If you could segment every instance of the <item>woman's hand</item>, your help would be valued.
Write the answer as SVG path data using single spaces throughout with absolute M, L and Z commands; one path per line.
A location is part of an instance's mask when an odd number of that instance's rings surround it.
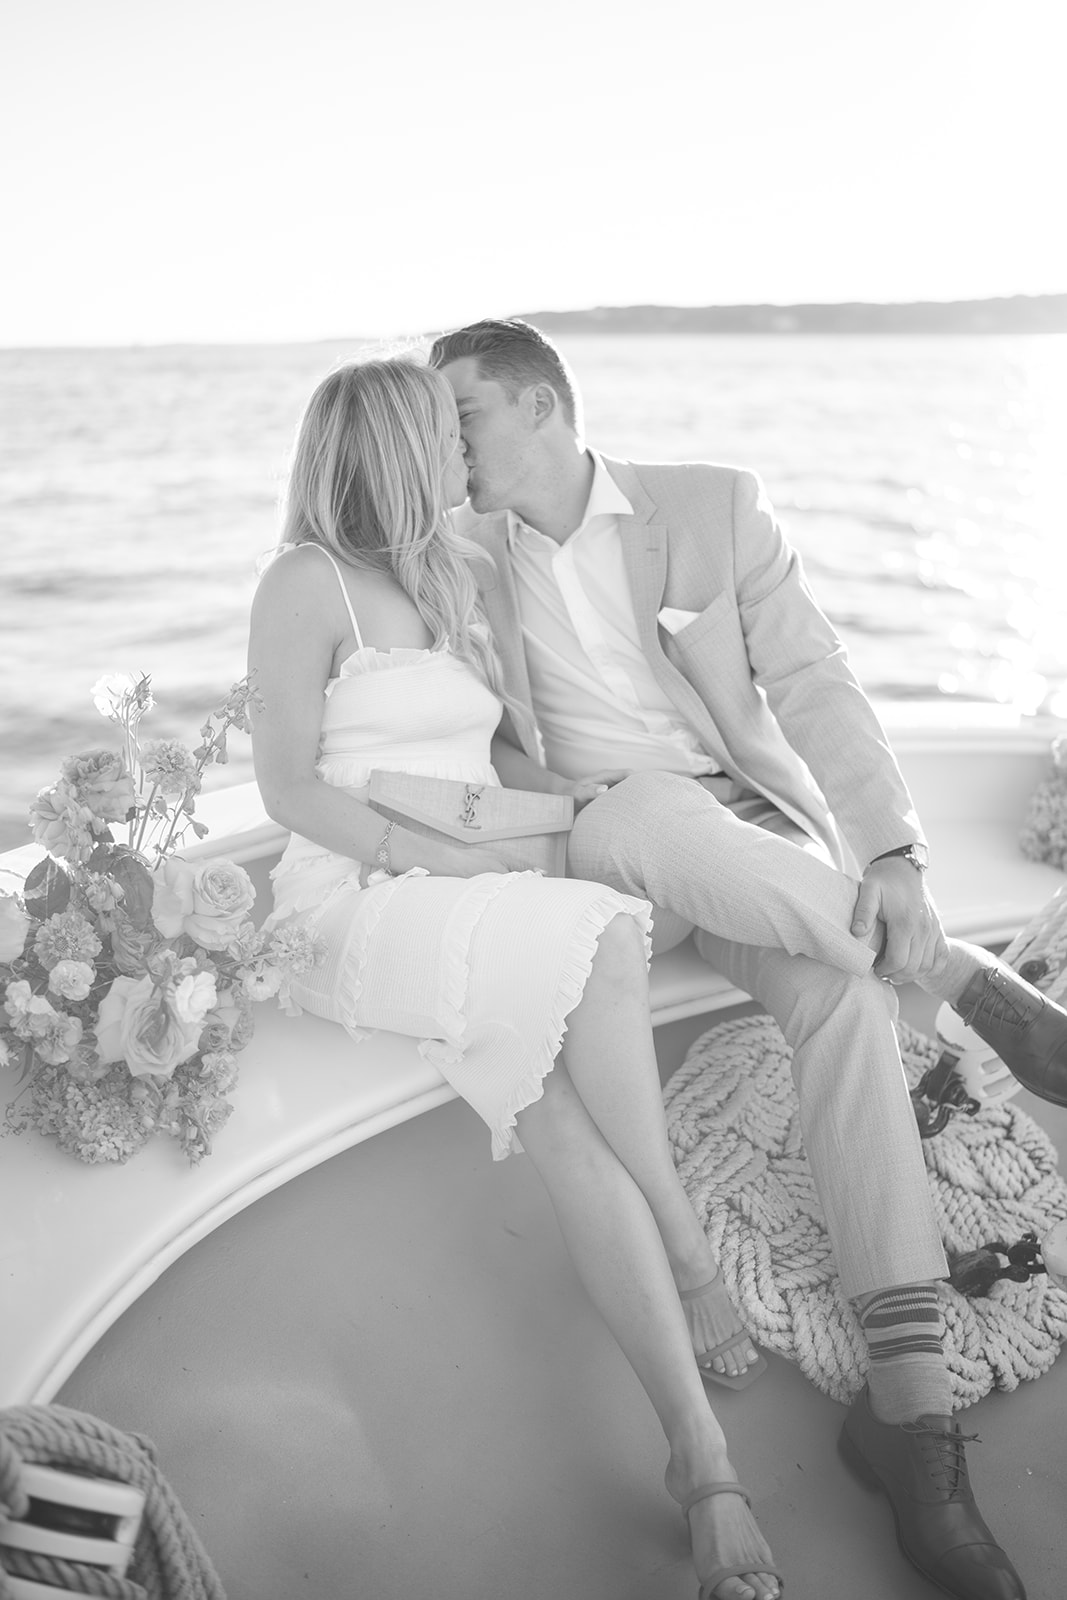
M 631 775 L 631 769 L 608 769 L 591 774 L 584 778 L 571 782 L 568 792 L 572 795 L 576 812 L 611 787 Z

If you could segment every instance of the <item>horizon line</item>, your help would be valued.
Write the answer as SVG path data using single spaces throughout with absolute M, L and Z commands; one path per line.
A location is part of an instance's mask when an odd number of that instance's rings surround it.
M 1024 302 L 1067 301 L 1067 290 L 1038 293 L 1019 293 L 950 299 L 761 301 L 690 304 L 654 301 L 566 308 L 546 308 L 509 315 L 530 321 L 540 317 L 588 317 L 639 312 L 727 313 L 760 311 L 782 313 L 812 310 L 899 309 L 989 307 Z M 420 331 L 281 337 L 207 337 L 143 339 L 112 341 L 0 344 L 0 351 L 14 353 L 44 350 L 120 350 L 317 345 L 345 343 L 372 344 L 415 344 L 463 323 L 429 328 Z

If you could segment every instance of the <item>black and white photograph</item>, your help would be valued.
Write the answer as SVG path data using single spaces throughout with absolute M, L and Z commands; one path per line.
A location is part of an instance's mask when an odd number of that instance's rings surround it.
M 1067 144 L 1060 8 L 1050 0 L 808 0 L 470 0 L 459 10 L 422 0 L 3 0 L 0 13 L 0 1189 L 0 1600 L 844 1600 L 1061 1600 L 1067 1569 Z

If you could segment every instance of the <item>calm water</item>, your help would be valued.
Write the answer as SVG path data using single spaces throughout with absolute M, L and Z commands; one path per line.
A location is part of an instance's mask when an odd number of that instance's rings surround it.
M 1067 715 L 1067 338 L 767 338 L 587 336 L 562 345 L 584 386 L 588 437 L 610 453 L 650 459 L 709 459 L 754 467 L 763 475 L 817 594 L 849 645 L 853 665 L 872 696 L 885 700 L 957 696 Z M 25 840 L 25 801 L 54 777 L 63 755 L 112 733 L 92 708 L 88 688 L 106 670 L 152 671 L 157 700 L 144 734 L 193 738 L 203 715 L 243 671 L 245 631 L 256 558 L 276 540 L 277 502 L 295 426 L 311 388 L 328 368 L 357 344 L 0 353 L 0 849 Z M 237 738 L 233 763 L 215 782 L 250 777 L 247 741 Z

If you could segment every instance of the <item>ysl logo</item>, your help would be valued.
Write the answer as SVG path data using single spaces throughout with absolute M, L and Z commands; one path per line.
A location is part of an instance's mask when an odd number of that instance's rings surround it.
M 462 809 L 459 819 L 464 827 L 475 830 L 480 830 L 481 825 L 476 819 L 477 806 L 482 796 L 482 786 L 466 785 Z

